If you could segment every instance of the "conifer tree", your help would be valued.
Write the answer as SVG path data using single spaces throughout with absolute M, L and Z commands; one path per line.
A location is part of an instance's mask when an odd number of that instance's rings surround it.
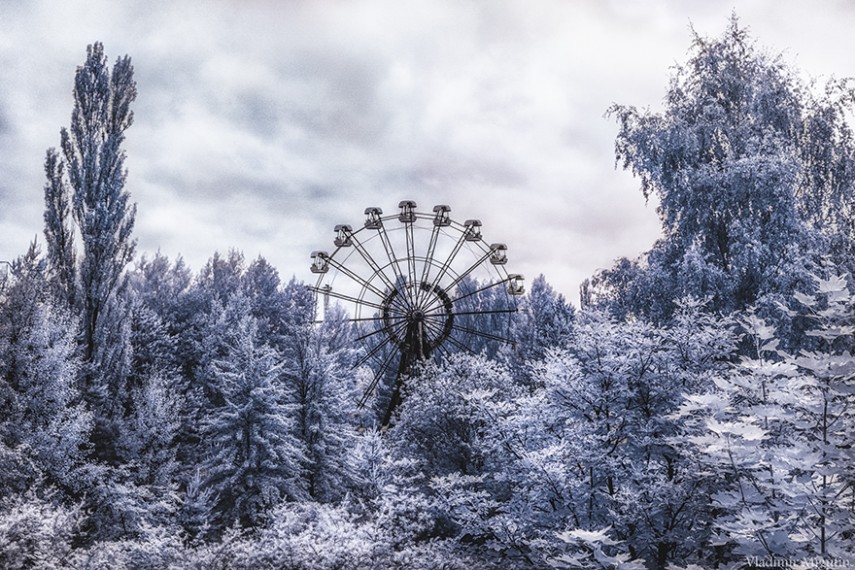
M 268 511 L 279 502 L 287 498 L 303 498 L 305 493 L 300 481 L 300 465 L 303 461 L 301 446 L 294 436 L 293 410 L 283 381 L 281 357 L 273 348 L 257 343 L 257 322 L 246 314 L 236 323 L 225 342 L 225 356 L 214 360 L 210 369 L 212 387 L 219 392 L 219 406 L 208 411 L 203 428 L 207 457 L 203 462 L 202 469 L 206 476 L 202 491 L 208 488 L 213 495 L 212 520 L 218 521 L 220 530 L 235 524 L 245 527 L 254 527 L 265 522 Z

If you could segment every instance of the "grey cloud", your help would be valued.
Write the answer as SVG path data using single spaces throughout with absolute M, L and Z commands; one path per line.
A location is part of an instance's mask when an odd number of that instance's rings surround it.
M 732 6 L 659 0 L 642 5 L 626 0 L 465 3 L 423 0 L 402 5 L 391 0 L 296 2 L 71 2 L 0 3 L 0 186 L 0 260 L 20 254 L 41 226 L 42 161 L 46 147 L 57 144 L 59 128 L 69 121 L 73 70 L 83 59 L 87 42 L 102 40 L 111 59 L 126 53 L 133 57 L 139 89 L 135 124 L 127 134 L 129 188 L 139 208 L 136 229 L 141 251 L 181 254 L 197 269 L 216 250 L 243 249 L 250 258 L 262 253 L 285 275 L 308 279 L 307 256 L 311 250 L 329 247 L 335 223 L 360 223 L 365 206 L 376 205 L 392 211 L 399 199 L 415 199 L 421 208 L 449 202 L 456 218 L 482 217 L 488 239 L 508 242 L 514 269 L 532 278 L 542 272 L 573 301 L 579 281 L 622 254 L 632 257 L 650 246 L 659 233 L 654 204 L 646 206 L 630 174 L 613 168 L 614 123 L 601 116 L 612 102 L 657 108 L 666 92 L 669 65 L 682 59 L 690 42 L 689 21 L 702 33 L 718 34 L 725 28 Z M 737 0 L 735 8 L 762 44 L 798 53 L 800 62 L 845 74 L 855 39 L 847 30 L 853 11 L 845 4 L 832 4 L 822 14 L 795 0 L 778 2 L 772 17 L 762 3 Z M 809 14 L 825 27 L 801 25 Z

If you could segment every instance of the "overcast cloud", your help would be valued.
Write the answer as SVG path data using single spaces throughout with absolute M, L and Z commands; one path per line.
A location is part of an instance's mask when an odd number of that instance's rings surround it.
M 335 223 L 361 224 L 364 207 L 376 205 L 391 213 L 400 199 L 414 199 L 424 211 L 439 203 L 450 203 L 455 219 L 481 218 L 487 239 L 509 244 L 510 269 L 532 278 L 541 273 L 575 304 L 580 281 L 620 256 L 634 257 L 651 246 L 659 230 L 654 204 L 646 205 L 631 174 L 614 169 L 613 143 L 617 125 L 602 115 L 612 102 L 659 109 L 667 87 L 670 65 L 683 61 L 691 40 L 690 22 L 701 35 L 720 35 L 733 8 L 761 45 L 779 53 L 808 77 L 855 76 L 855 13 L 850 2 L 755 1 L 711 2 L 611 0 L 462 2 L 393 0 L 297 2 L 250 1 L 164 2 L 63 1 L 0 2 L 0 259 L 15 258 L 41 230 L 44 150 L 58 144 L 60 127 L 69 124 L 73 70 L 84 61 L 86 44 L 102 40 L 111 62 L 124 53 L 133 58 L 139 94 L 126 144 L 129 188 L 138 207 L 136 230 L 140 253 L 182 255 L 195 271 L 216 251 L 241 250 L 251 259 L 262 254 L 287 278 L 309 279 L 309 251 L 330 247 Z

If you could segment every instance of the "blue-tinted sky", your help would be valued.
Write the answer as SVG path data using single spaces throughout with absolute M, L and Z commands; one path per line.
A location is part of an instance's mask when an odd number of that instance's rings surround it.
M 102 41 L 111 61 L 125 53 L 133 58 L 139 94 L 126 144 L 129 188 L 138 207 L 136 230 L 140 252 L 182 255 L 195 271 L 216 251 L 240 248 L 249 259 L 263 254 L 287 278 L 309 279 L 309 252 L 330 247 L 335 223 L 361 224 L 363 208 L 376 205 L 391 213 L 400 199 L 414 199 L 425 211 L 439 203 L 451 204 L 455 219 L 481 218 L 487 239 L 509 244 L 509 269 L 531 278 L 541 273 L 575 304 L 580 281 L 619 256 L 633 257 L 651 247 L 659 228 L 654 204 L 646 205 L 631 174 L 614 169 L 615 123 L 602 115 L 612 102 L 660 109 L 672 64 L 684 61 L 691 39 L 690 22 L 701 35 L 720 35 L 733 8 L 761 46 L 780 53 L 807 77 L 855 76 L 855 13 L 850 2 L 756 1 L 469 1 L 144 1 L 0 1 L 0 260 L 18 256 L 42 229 L 43 153 L 59 142 L 59 129 L 70 121 L 72 77 L 90 42 Z

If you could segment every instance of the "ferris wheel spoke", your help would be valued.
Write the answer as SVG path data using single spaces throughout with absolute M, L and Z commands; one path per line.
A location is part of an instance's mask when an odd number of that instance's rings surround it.
M 442 278 L 443 278 L 450 268 L 453 261 L 456 257 L 466 240 L 467 236 L 467 231 L 463 231 L 456 242 L 454 247 L 441 266 L 437 274 L 433 279 L 427 290 L 430 291 L 434 291 Z
M 309 289 L 317 293 L 353 303 L 358 306 L 362 305 L 374 308 L 380 310 L 384 309 L 382 305 L 340 293 L 337 292 L 331 289 L 322 288 L 310 286 Z
M 423 316 L 425 320 L 431 319 L 435 320 L 440 319 L 445 319 L 453 313 L 443 312 L 444 307 L 439 307 L 441 308 L 436 308 L 429 312 L 424 312 Z
M 452 344 L 460 350 L 467 353 L 471 355 L 475 355 L 476 353 L 463 343 L 458 340 L 452 336 L 450 334 L 446 339 Z
M 440 342 L 446 338 L 452 329 L 451 321 L 446 320 L 441 322 L 429 322 L 425 321 L 425 328 L 430 331 L 434 338 L 434 341 Z
M 433 333 L 432 346 L 441 346 L 444 341 L 450 336 L 453 329 L 453 319 L 449 317 L 443 321 L 439 321 L 431 322 L 425 321 L 425 326 Z
M 477 330 L 470 327 L 467 327 L 454 324 L 451 329 L 476 336 L 509 344 L 513 344 L 513 341 L 505 337 L 498 335 Z
M 520 311 L 516 308 L 511 309 L 497 309 L 483 310 L 463 311 L 450 313 L 451 315 L 455 316 L 474 315 L 493 314 L 497 314 L 516 313 Z
M 393 343 L 397 344 L 397 340 L 404 338 L 408 324 L 407 318 L 401 318 L 399 321 L 386 326 L 385 329 L 389 335 L 392 339 Z
M 339 262 L 330 257 L 327 262 L 336 269 L 340 271 L 345 275 L 361 285 L 365 288 L 369 290 L 382 299 L 386 294 L 364 278 L 358 275 Z
M 380 342 L 368 353 L 356 362 L 352 367 L 352 369 L 356 369 L 364 364 L 369 360 L 374 357 L 377 353 L 385 347 L 391 344 L 394 344 L 393 340 L 391 336 L 388 336 Z
M 409 303 L 407 301 L 401 293 L 397 293 L 388 306 L 390 311 L 394 311 L 399 314 L 406 314 L 410 307 Z
M 493 253 L 492 249 L 482 256 L 465 271 L 455 277 L 455 279 L 444 288 L 447 290 L 451 290 L 476 269 L 486 261 L 488 260 Z M 439 299 L 435 299 L 430 303 L 429 303 L 427 308 L 431 307 L 437 303 Z
M 424 257 L 421 274 L 419 281 L 419 289 L 417 292 L 417 304 L 421 305 L 423 298 L 426 298 L 430 291 L 424 289 L 421 285 L 426 283 L 429 276 L 431 264 L 433 259 L 441 227 L 439 223 L 434 223 L 432 229 L 427 251 Z
M 443 289 L 436 287 L 430 287 L 426 285 L 422 288 L 426 290 L 426 295 L 433 293 L 433 298 L 427 297 L 419 306 L 419 310 L 426 315 L 447 314 L 453 310 L 453 305 L 451 300 Z
M 364 317 L 350 318 L 344 319 L 348 322 L 354 323 L 361 322 L 365 322 L 378 321 L 382 322 L 382 316 L 377 315 L 370 317 Z M 317 322 L 323 322 L 322 320 Z
M 383 325 L 382 327 L 378 328 L 371 332 L 362 335 L 354 339 L 356 341 L 360 341 L 369 338 L 378 334 L 383 333 L 389 334 L 389 332 L 393 330 L 395 326 L 402 324 L 406 320 L 402 317 L 396 318 L 396 320 L 401 321 L 392 325 Z
M 491 257 L 492 253 L 492 249 L 482 256 L 466 270 L 457 276 L 446 288 L 448 290 L 452 290 L 462 281 L 481 265 Z
M 390 241 L 384 225 L 380 225 L 378 231 L 380 238 L 388 259 L 395 275 L 395 284 L 392 289 L 400 289 L 402 285 L 406 286 L 406 279 L 402 273 L 399 262 L 395 254 L 394 249 Z M 407 299 L 409 306 L 413 305 Z
M 441 344 L 437 346 L 437 349 L 444 355 L 446 359 L 451 357 L 451 352 L 442 344 Z
M 411 299 L 411 306 L 416 307 L 419 292 L 416 283 L 416 271 L 415 248 L 413 229 L 414 217 L 407 217 L 404 222 L 405 228 L 405 237 L 407 253 L 407 265 L 409 281 L 411 287 L 415 288 L 414 293 L 410 295 Z
M 439 339 L 442 335 L 444 323 L 432 322 L 425 320 L 424 322 L 423 320 L 424 328 L 433 336 L 433 340 Z
M 380 368 L 375 373 L 371 382 L 364 392 L 358 403 L 358 408 L 362 408 L 375 390 L 378 384 L 389 370 L 393 359 L 394 359 L 395 353 L 390 351 L 390 354 L 384 361 Z
M 374 272 L 384 283 L 389 289 L 394 289 L 394 283 L 388 277 L 373 257 L 359 240 L 356 236 L 356 231 L 348 234 L 355 249 Z
M 507 277 L 501 280 L 492 282 L 475 290 L 456 297 L 451 302 L 456 302 L 460 300 L 480 293 L 490 289 L 510 282 L 512 278 L 511 277 Z

